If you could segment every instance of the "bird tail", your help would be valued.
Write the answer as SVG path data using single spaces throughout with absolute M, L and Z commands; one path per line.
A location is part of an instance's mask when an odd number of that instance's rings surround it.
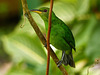
M 75 65 L 72 54 L 72 51 L 68 54 L 64 52 L 62 53 L 64 53 L 63 62 L 64 65 L 68 65 L 69 63 L 70 66 L 75 68 Z

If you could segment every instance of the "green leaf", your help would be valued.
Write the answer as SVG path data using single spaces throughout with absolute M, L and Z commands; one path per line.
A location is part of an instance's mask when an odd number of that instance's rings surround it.
M 88 57 L 89 59 L 90 57 L 93 61 L 97 58 L 100 58 L 100 24 L 98 20 L 98 23 L 97 23 L 95 28 L 92 34 L 86 49 L 85 52 Z
M 38 38 L 36 37 L 31 37 L 26 34 L 15 34 L 15 35 L 7 37 L 8 36 L 4 36 L 3 39 L 4 46 L 9 54 L 13 56 L 14 58 L 15 63 L 17 61 L 21 61 L 23 59 L 31 63 L 31 64 L 35 63 L 42 64 L 45 62 L 45 57 L 46 57 L 43 47 L 42 47 L 40 42 Z

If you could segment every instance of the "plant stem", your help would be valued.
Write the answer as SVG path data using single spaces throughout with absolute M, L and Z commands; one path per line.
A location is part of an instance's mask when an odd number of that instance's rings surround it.
M 53 4 L 53 0 L 50 0 L 50 6 L 49 13 L 48 24 L 48 28 L 47 41 L 47 48 L 48 52 L 47 50 L 48 54 L 47 57 L 47 62 L 46 75 L 49 75 L 49 70 L 50 58 L 50 37 L 51 25 L 52 12 Z
M 28 8 L 27 1 L 25 0 L 21 0 L 22 4 L 23 10 L 24 15 L 27 17 L 31 25 L 35 31 L 37 35 L 43 44 L 44 46 L 46 42 L 46 40 L 39 28 L 34 20 L 31 15 Z M 50 55 L 53 59 L 56 64 L 57 64 L 57 63 L 59 60 L 55 53 L 54 52 L 51 48 L 50 46 Z M 68 74 L 65 68 L 61 65 L 62 66 L 58 67 L 63 74 L 64 75 L 68 75 Z

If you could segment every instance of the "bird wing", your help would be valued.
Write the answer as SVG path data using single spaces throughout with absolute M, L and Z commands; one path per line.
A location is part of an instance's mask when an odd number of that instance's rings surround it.
M 62 26 L 65 32 L 65 34 L 63 38 L 64 38 L 64 40 L 68 43 L 71 48 L 73 48 L 76 52 L 75 45 L 75 41 L 72 33 L 68 26 L 64 23 Z
M 63 37 L 64 40 L 68 43 L 70 47 L 74 49 L 76 52 L 75 47 L 75 41 L 72 33 L 68 26 L 61 20 L 57 17 L 56 19 L 52 21 L 52 24 L 55 24 L 51 26 L 54 26 L 55 26 L 55 30 L 60 30 L 56 32 L 59 32 L 60 36 Z M 59 26 L 56 26 L 57 24 Z M 54 27 L 53 27 L 53 28 L 54 28 Z

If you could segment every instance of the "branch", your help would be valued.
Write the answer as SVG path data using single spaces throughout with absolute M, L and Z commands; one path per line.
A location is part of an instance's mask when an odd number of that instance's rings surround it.
M 47 62 L 46 75 L 49 75 L 49 70 L 50 58 L 50 36 L 51 28 L 51 24 L 52 12 L 53 4 L 53 0 L 50 0 L 50 6 L 49 13 L 48 24 L 48 28 L 47 41 L 47 47 L 48 53 L 47 58 Z
M 46 42 L 46 40 L 42 33 L 38 27 L 36 23 L 32 17 L 28 9 L 27 1 L 25 0 L 21 0 L 22 4 L 23 10 L 24 15 L 27 17 L 31 25 L 35 31 L 37 35 L 43 44 L 44 46 Z M 50 46 L 50 54 L 57 66 L 57 63 L 59 60 L 55 53 L 54 52 L 51 48 Z M 64 75 L 68 75 L 68 74 L 65 68 L 61 65 L 62 66 L 58 67 L 63 74 Z

